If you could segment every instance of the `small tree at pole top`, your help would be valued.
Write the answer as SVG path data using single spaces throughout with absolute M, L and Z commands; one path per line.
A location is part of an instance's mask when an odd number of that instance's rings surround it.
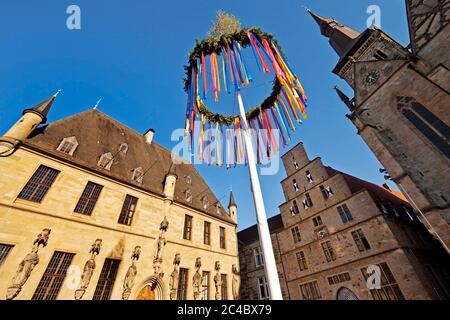
M 301 118 L 306 119 L 307 98 L 299 80 L 289 63 L 280 45 L 274 36 L 255 27 L 249 28 L 241 28 L 240 21 L 231 15 L 219 10 L 215 24 L 208 34 L 208 38 L 197 43 L 193 50 L 189 55 L 189 61 L 186 67 L 185 90 L 188 96 L 186 115 L 186 136 L 193 148 L 195 139 L 198 135 L 198 154 L 201 160 L 209 164 L 231 167 L 232 164 L 241 163 L 248 165 L 257 219 L 257 224 L 271 299 L 281 300 L 282 296 L 270 234 L 256 164 L 260 163 L 264 153 L 270 160 L 270 155 L 278 152 L 279 148 L 277 141 L 281 140 L 282 147 L 286 146 L 295 127 L 295 123 L 302 123 Z M 261 73 L 267 74 L 274 73 L 272 93 L 257 105 L 246 112 L 240 92 L 253 82 L 252 71 L 243 53 L 249 46 L 252 51 L 255 65 Z M 219 93 L 235 94 L 239 107 L 239 115 L 226 115 L 210 111 L 206 104 L 208 92 L 213 96 L 215 102 L 219 102 Z M 215 151 L 212 152 L 212 140 L 209 133 L 205 139 L 205 131 L 215 133 Z M 253 141 L 256 141 L 256 155 Z M 224 129 L 227 133 L 224 139 Z M 204 143 L 209 140 L 209 145 Z

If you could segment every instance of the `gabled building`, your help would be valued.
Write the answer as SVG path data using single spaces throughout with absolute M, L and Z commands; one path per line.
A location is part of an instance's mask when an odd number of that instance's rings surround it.
M 52 300 L 57 299 L 92 299 L 96 300 L 119 299 L 237 299 L 239 281 L 236 227 L 236 205 L 231 215 L 226 211 L 203 179 L 191 164 L 174 162 L 170 151 L 153 141 L 154 131 L 150 130 L 142 135 L 97 110 L 89 110 L 46 125 L 47 115 L 55 99 L 51 97 L 35 107 L 24 110 L 23 116 L 0 140 L 0 297 L 8 299 Z
M 448 299 L 450 295 L 450 261 L 448 255 L 420 222 L 411 206 L 401 193 L 360 179 L 323 164 L 321 158 L 309 159 L 303 144 L 299 144 L 285 154 L 282 158 L 287 176 L 281 183 L 286 201 L 280 207 L 281 214 L 269 219 L 269 223 L 284 299 L 299 300 L 357 300 Z M 238 233 L 241 266 L 242 296 L 248 299 L 268 298 L 264 268 L 259 247 L 259 238 L 255 226 Z
M 417 0 L 406 0 L 406 5 L 411 42 L 407 48 L 403 46 L 385 32 L 374 26 L 359 32 L 330 18 L 325 18 L 308 10 L 318 25 L 323 36 L 327 37 L 338 58 L 333 72 L 346 82 L 354 92 L 354 98 L 349 98 L 342 89 L 336 88 L 338 95 L 348 108 L 350 112 L 348 116 L 357 129 L 358 133 L 383 165 L 382 172 L 396 183 L 418 212 L 423 223 L 450 254 L 450 186 L 448 182 L 450 175 L 450 119 L 449 115 L 450 97 L 450 0 L 427 1 Z

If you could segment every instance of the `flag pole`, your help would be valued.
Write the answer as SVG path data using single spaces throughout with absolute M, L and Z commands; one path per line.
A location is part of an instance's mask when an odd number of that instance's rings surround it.
M 247 120 L 244 105 L 240 91 L 237 91 L 237 96 L 241 121 L 244 131 L 244 140 L 245 144 L 252 190 L 256 212 L 258 230 L 261 248 L 263 254 L 266 277 L 268 283 L 271 300 L 283 300 L 278 274 L 273 248 L 269 229 L 267 219 L 261 188 L 257 171 L 256 162 L 252 140 L 251 132 Z

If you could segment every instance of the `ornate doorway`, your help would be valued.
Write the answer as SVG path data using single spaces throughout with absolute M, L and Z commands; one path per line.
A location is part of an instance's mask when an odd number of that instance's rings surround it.
M 336 300 L 359 300 L 356 294 L 351 290 L 345 287 L 341 287 L 338 291 L 336 296 Z
M 163 300 L 165 299 L 164 290 L 164 285 L 161 278 L 160 278 L 156 276 L 152 276 L 142 283 L 139 290 L 137 292 L 135 300 Z

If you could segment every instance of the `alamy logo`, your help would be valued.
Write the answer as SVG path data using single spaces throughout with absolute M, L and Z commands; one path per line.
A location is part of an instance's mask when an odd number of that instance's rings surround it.
M 381 29 L 381 8 L 377 5 L 370 5 L 367 9 L 367 14 L 369 14 L 370 15 L 367 20 L 367 28 L 369 28 L 372 26 L 374 26 Z
M 367 271 L 366 271 L 369 276 L 367 279 L 367 288 L 370 290 L 377 290 L 381 289 L 381 270 L 379 266 L 377 265 L 372 265 L 368 266 Z
M 70 5 L 69 7 L 68 5 L 66 12 L 69 16 L 66 21 L 66 25 L 69 30 L 80 30 L 81 28 L 81 10 L 79 6 L 77 5 Z

